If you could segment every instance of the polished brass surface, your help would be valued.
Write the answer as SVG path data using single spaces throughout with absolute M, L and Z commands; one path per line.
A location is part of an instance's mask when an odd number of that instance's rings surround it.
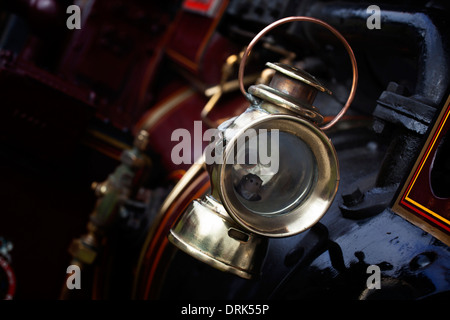
M 267 249 L 267 239 L 247 231 L 243 231 L 228 215 L 222 205 L 210 196 L 206 196 L 203 198 L 192 202 L 174 228 L 170 229 L 169 240 L 180 249 L 200 260 L 220 270 L 230 272 L 243 278 L 250 279 L 259 275 L 261 266 Z
M 287 77 L 283 74 L 276 72 L 273 77 L 270 83 L 270 87 L 280 91 L 287 95 L 291 96 L 292 98 L 301 100 L 311 104 L 314 100 L 317 94 L 317 90 L 313 87 L 305 85 L 299 85 L 299 81 L 295 79 Z
M 315 183 L 310 189 L 308 195 L 290 203 L 286 203 L 284 213 L 277 215 L 270 215 L 260 214 L 244 206 L 234 191 L 230 169 L 230 164 L 225 163 L 217 168 L 217 173 L 213 178 L 218 179 L 211 182 L 217 185 L 220 198 L 230 216 L 244 228 L 258 234 L 273 237 L 281 237 L 290 236 L 303 231 L 313 226 L 324 215 L 331 204 L 337 191 L 339 180 L 339 173 L 338 162 L 335 150 L 327 136 L 319 129 L 307 121 L 288 115 L 279 114 L 262 116 L 248 127 L 243 127 L 241 132 L 237 132 L 234 138 L 229 141 L 224 154 L 226 160 L 233 152 L 238 136 L 250 126 L 254 129 L 276 129 L 296 136 L 308 145 L 315 158 L 317 168 L 310 168 L 316 170 L 317 176 Z M 279 170 L 284 170 L 280 166 Z
M 297 99 L 307 101 L 310 105 L 314 100 L 318 91 L 324 92 L 331 95 L 331 91 L 324 87 L 316 78 L 305 71 L 285 64 L 268 62 L 266 65 L 271 68 L 277 71 L 270 83 L 270 87 L 277 89 Z
M 267 237 L 288 237 L 307 230 L 319 221 L 333 202 L 339 183 L 339 167 L 335 149 L 323 130 L 329 128 L 341 118 L 353 100 L 358 76 L 353 52 L 344 38 L 332 27 L 322 21 L 307 17 L 289 17 L 277 21 L 263 29 L 251 42 L 243 54 L 239 70 L 239 82 L 241 91 L 252 104 L 239 116 L 224 122 L 218 127 L 220 133 L 215 141 L 215 154 L 221 155 L 221 162 L 205 163 L 211 180 L 211 194 L 194 201 L 185 211 L 170 232 L 169 239 L 180 249 L 200 260 L 221 270 L 230 272 L 244 278 L 250 278 L 259 273 L 267 248 Z M 309 21 L 324 26 L 340 39 L 346 48 L 352 61 L 353 73 L 353 85 L 348 99 L 342 110 L 329 123 L 322 125 L 324 118 L 312 104 L 318 92 L 331 93 L 315 78 L 302 70 L 279 63 L 268 63 L 267 67 L 276 70 L 269 85 L 259 84 L 249 87 L 249 93 L 245 92 L 243 77 L 246 60 L 256 42 L 269 31 L 279 25 L 293 21 Z M 270 154 L 274 152 L 280 156 L 275 169 L 260 161 L 239 163 L 235 161 L 239 152 L 250 157 L 261 145 L 251 146 L 248 132 L 254 132 L 253 139 L 263 132 L 278 138 L 270 142 Z M 269 147 L 266 143 L 266 154 Z
M 261 104 L 261 108 L 265 109 L 270 113 L 291 113 L 314 122 L 316 124 L 320 124 L 324 121 L 323 117 L 313 105 L 309 105 L 302 101 L 291 97 L 281 92 L 263 84 L 249 87 L 249 92 L 254 96 L 262 99 L 270 103 Z M 280 111 L 280 107 L 284 109 Z
M 300 16 L 292 16 L 290 17 L 282 18 L 270 24 L 260 31 L 252 40 L 247 47 L 244 53 L 239 67 L 238 76 L 240 83 L 240 90 L 250 101 L 254 102 L 253 97 L 246 92 L 243 80 L 245 71 L 246 62 L 253 48 L 258 41 L 269 32 L 275 28 L 286 23 L 295 22 L 310 22 L 321 26 L 327 29 L 337 37 L 344 46 L 351 60 L 353 77 L 351 88 L 348 98 L 344 106 L 332 120 L 320 127 L 323 131 L 329 129 L 342 118 L 350 106 L 354 99 L 358 80 L 358 72 L 356 60 L 352 49 L 346 40 L 335 28 L 323 21 L 312 17 Z
M 330 94 L 332 93 L 327 89 L 316 79 L 311 75 L 299 69 L 280 63 L 271 63 L 269 62 L 265 64 L 275 72 L 269 85 L 260 84 L 251 86 L 248 91 L 252 95 L 279 107 L 287 110 L 276 110 L 267 103 L 264 107 L 271 113 L 282 113 L 289 112 L 312 121 L 316 124 L 321 124 L 324 119 L 317 108 L 312 105 L 316 96 L 318 91 L 326 92 Z

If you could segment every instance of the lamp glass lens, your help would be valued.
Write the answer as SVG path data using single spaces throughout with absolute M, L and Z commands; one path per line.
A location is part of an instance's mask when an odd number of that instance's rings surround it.
M 317 180 L 317 164 L 313 153 L 309 146 L 298 137 L 290 133 L 276 130 L 276 131 L 259 132 L 249 136 L 237 141 L 235 148 L 234 161 L 231 167 L 231 175 L 237 199 L 249 210 L 257 214 L 266 215 L 280 215 L 288 212 L 307 198 Z

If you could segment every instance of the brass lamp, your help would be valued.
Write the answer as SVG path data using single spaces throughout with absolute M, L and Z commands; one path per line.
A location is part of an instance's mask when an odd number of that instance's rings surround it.
M 323 130 L 327 129 L 339 120 L 352 102 L 355 92 L 357 80 L 356 62 L 352 50 L 344 38 L 332 27 L 322 21 L 307 17 L 289 17 L 277 21 L 264 29 L 253 39 L 243 56 L 239 71 L 241 90 L 251 103 L 244 113 L 221 124 L 210 148 L 205 149 L 204 158 L 211 181 L 211 193 L 192 202 L 170 231 L 169 240 L 181 250 L 214 267 L 248 279 L 259 275 L 267 249 L 268 237 L 285 237 L 295 235 L 312 227 L 326 213 L 336 194 L 339 181 L 339 168 L 335 149 Z M 275 73 L 269 85 L 260 84 L 251 86 L 246 93 L 242 81 L 246 59 L 254 45 L 263 35 L 278 25 L 293 21 L 308 21 L 324 26 L 339 38 L 346 48 L 351 58 L 353 69 L 353 85 L 346 104 L 338 115 L 330 122 L 323 125 L 324 118 L 313 104 L 316 95 L 320 92 L 331 94 L 315 77 L 295 67 L 279 63 L 266 63 L 267 67 L 273 69 Z

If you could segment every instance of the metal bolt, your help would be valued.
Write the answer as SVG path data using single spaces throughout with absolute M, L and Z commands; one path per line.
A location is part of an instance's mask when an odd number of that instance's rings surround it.
M 354 206 L 362 201 L 364 197 L 364 195 L 358 187 L 351 193 L 342 195 L 343 204 L 348 207 Z

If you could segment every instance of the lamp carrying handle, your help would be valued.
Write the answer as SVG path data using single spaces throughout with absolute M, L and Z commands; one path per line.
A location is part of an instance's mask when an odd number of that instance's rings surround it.
M 358 73 L 356 60 L 352 49 L 346 40 L 335 28 L 321 20 L 315 18 L 303 16 L 291 16 L 276 21 L 270 24 L 260 31 L 252 40 L 247 47 L 243 54 L 239 69 L 238 77 L 240 90 L 246 96 L 250 95 L 245 90 L 243 78 L 247 59 L 256 43 L 271 30 L 281 25 L 286 23 L 299 21 L 306 22 L 311 22 L 323 26 L 333 33 L 342 43 L 347 51 L 351 61 L 353 76 L 352 86 L 347 100 L 344 106 L 336 116 L 330 121 L 320 127 L 323 130 L 327 130 L 340 120 L 340 119 L 346 112 L 353 101 L 356 91 L 358 79 Z

